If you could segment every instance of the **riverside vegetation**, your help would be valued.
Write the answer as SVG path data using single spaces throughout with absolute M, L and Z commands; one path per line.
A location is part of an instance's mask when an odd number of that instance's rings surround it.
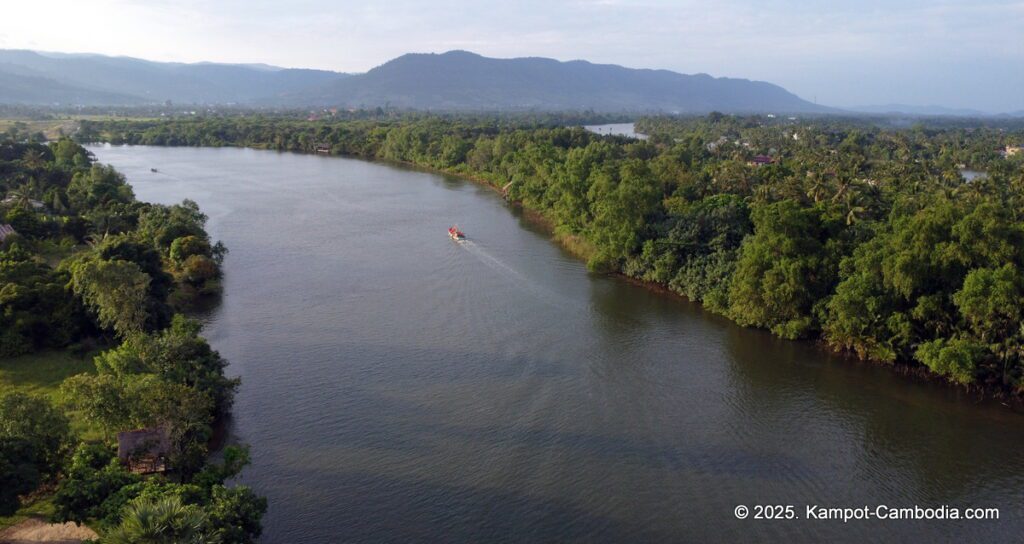
M 229 411 L 239 380 L 225 377 L 226 362 L 199 334 L 199 324 L 180 313 L 199 298 L 218 292 L 224 246 L 211 241 L 204 227 L 206 218 L 193 201 L 167 207 L 137 201 L 121 173 L 96 163 L 84 148 L 67 138 L 43 145 L 13 131 L 0 144 L 0 222 L 15 229 L 0 242 L 0 516 L 10 515 L 29 502 L 33 512 L 49 512 L 54 521 L 88 522 L 105 542 L 253 542 L 259 535 L 266 501 L 245 487 L 224 485 L 248 463 L 248 449 L 229 445 L 219 463 L 208 462 L 207 453 L 215 422 Z M 144 477 L 127 470 L 115 456 L 114 439 L 118 431 L 160 426 L 170 434 L 169 473 Z M 79 364 L 78 359 L 98 352 L 92 365 Z
M 954 122 L 899 128 L 856 119 L 824 118 L 810 120 L 712 115 L 697 118 L 655 117 L 640 119 L 636 128 L 650 137 L 645 141 L 596 134 L 546 120 L 464 116 L 380 115 L 344 120 L 302 120 L 253 116 L 230 116 L 158 121 L 82 121 L 80 140 L 152 145 L 241 146 L 303 152 L 316 152 L 404 162 L 474 178 L 503 190 L 509 199 L 543 215 L 553 225 L 556 236 L 587 259 L 593 271 L 616 272 L 667 287 L 744 326 L 762 327 L 785 339 L 818 339 L 831 347 L 869 360 L 921 369 L 956 384 L 1010 397 L 1024 394 L 1024 222 L 1024 153 L 1008 154 L 1000 151 L 1024 144 L 1024 126 L 969 126 Z M 987 174 L 968 183 L 958 171 L 966 166 Z

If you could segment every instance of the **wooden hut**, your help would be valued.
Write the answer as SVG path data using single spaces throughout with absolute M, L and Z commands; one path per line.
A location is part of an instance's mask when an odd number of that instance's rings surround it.
M 120 461 L 126 465 L 129 471 L 143 474 L 165 472 L 168 468 L 167 460 L 171 450 L 170 430 L 163 426 L 157 427 L 140 429 L 118 433 L 118 456 Z

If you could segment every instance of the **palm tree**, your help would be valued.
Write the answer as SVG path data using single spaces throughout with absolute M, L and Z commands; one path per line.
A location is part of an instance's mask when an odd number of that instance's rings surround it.
M 105 536 L 104 541 L 113 544 L 201 544 L 214 541 L 206 531 L 208 520 L 207 515 L 194 505 L 184 505 L 179 497 L 172 496 L 146 500 L 137 500 L 126 507 L 120 524 Z
M 860 206 L 850 206 L 848 212 L 846 216 L 846 225 L 851 226 L 859 220 L 859 216 L 867 211 L 866 207 Z
M 59 214 L 62 214 L 68 211 L 69 208 L 65 202 L 65 198 L 62 193 L 58 190 L 53 190 L 51 197 L 50 206 L 53 211 Z
M 35 149 L 28 149 L 23 156 L 22 161 L 27 167 L 35 169 L 40 167 L 45 164 L 45 159 L 43 154 L 39 151 Z
M 9 196 L 14 198 L 16 204 L 20 207 L 27 209 L 32 209 L 32 200 L 38 199 L 40 191 L 39 183 L 35 178 L 31 178 L 28 182 L 23 184 L 16 190 L 10 191 Z
M 806 193 L 809 198 L 812 198 L 814 203 L 819 203 L 826 189 L 826 185 L 822 177 L 816 173 L 808 172 L 808 176 L 810 179 L 810 186 Z

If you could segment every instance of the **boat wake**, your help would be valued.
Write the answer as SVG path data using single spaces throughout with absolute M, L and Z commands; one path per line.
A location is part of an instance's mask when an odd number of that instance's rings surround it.
M 472 241 L 464 239 L 459 242 L 459 246 L 470 252 L 482 262 L 489 267 L 519 281 L 528 282 L 528 279 L 516 270 L 492 255 L 483 248 Z
M 498 272 L 524 290 L 531 293 L 546 304 L 560 308 L 575 307 L 581 307 L 579 303 L 563 295 L 540 286 L 532 280 L 504 262 L 470 239 L 463 239 L 458 242 L 458 246 L 466 250 L 488 267 Z

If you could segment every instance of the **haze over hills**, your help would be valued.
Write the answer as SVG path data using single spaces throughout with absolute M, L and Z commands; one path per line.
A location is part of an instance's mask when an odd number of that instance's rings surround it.
M 0 50 L 0 103 L 47 105 L 126 105 L 162 103 L 167 100 L 183 104 L 231 104 L 285 107 L 330 106 L 476 111 L 483 110 L 565 110 L 693 112 L 827 112 L 835 110 L 810 103 L 774 84 L 741 79 L 715 78 L 705 74 L 687 75 L 665 70 L 634 69 L 579 61 L 562 62 L 543 58 L 494 59 L 459 50 L 441 54 L 406 54 L 363 74 L 353 75 L 320 70 L 288 69 L 259 64 L 170 63 L 88 54 L 43 53 L 23 50 Z
M 940 116 L 963 117 L 982 117 L 994 115 L 993 114 L 974 109 L 960 108 L 951 108 L 943 106 L 935 105 L 918 106 L 905 104 L 886 104 L 882 105 L 875 105 L 855 106 L 847 109 L 856 112 L 874 114 L 900 114 L 920 116 Z
M 47 77 L 35 74 L 16 65 L 0 64 L 0 103 L 43 105 L 48 104 L 131 105 L 141 104 L 145 101 L 139 97 L 107 91 L 95 90 L 59 82 Z
M 285 69 L 262 65 L 244 65 L 205 63 L 188 64 L 155 62 L 126 57 L 111 57 L 88 54 L 41 53 L 23 50 L 0 50 L 0 103 L 35 104 L 125 105 L 162 102 L 223 104 L 234 103 L 250 103 L 259 99 L 345 77 L 342 73 L 317 70 Z M 36 93 L 21 92 L 29 80 Z

